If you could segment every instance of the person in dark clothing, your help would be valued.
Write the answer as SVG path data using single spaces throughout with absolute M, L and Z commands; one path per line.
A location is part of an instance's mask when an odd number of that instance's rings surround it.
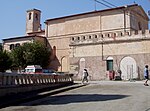
M 145 86 L 149 86 L 147 82 L 148 82 L 149 76 L 148 65 L 146 65 L 144 69 L 144 78 L 146 79 L 144 84 Z
M 82 83 L 86 82 L 84 81 L 88 82 L 88 77 L 89 75 L 87 69 L 85 69 L 83 70 L 82 79 Z

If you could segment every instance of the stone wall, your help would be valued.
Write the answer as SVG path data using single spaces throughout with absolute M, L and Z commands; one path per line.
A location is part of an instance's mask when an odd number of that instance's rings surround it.
M 107 68 L 106 70 L 107 65 L 106 67 L 106 61 L 108 60 L 102 60 L 102 57 L 100 56 L 91 56 L 89 57 L 82 57 L 78 58 L 80 57 L 69 58 L 71 59 L 70 62 L 71 60 L 70 67 L 70 72 L 73 73 L 74 73 L 74 79 L 77 80 L 81 80 L 82 76 L 82 69 L 87 68 L 90 76 L 91 81 L 92 80 L 109 80 Z M 150 65 L 150 54 L 136 54 L 134 55 L 119 55 L 121 56 L 117 55 L 118 56 L 114 55 L 111 55 L 112 58 L 113 56 L 114 65 L 113 63 L 114 67 L 113 65 L 114 69 L 116 75 L 117 74 L 117 70 L 120 69 L 120 64 L 122 59 L 126 57 L 131 57 L 135 59 L 136 63 L 136 73 L 139 75 L 135 78 L 132 79 L 143 79 L 143 72 L 145 65 L 146 64 Z M 80 59 L 83 58 L 85 59 L 85 67 L 80 67 Z M 109 54 L 108 57 L 110 56 Z
M 143 79 L 143 71 L 145 64 L 146 64 L 150 65 L 150 57 L 149 59 L 150 53 L 150 49 L 149 51 L 150 43 L 150 31 L 148 30 L 141 32 L 143 31 L 131 32 L 126 34 L 122 34 L 122 36 L 119 36 L 119 34 L 115 34 L 117 35 L 114 40 L 113 36 L 104 36 L 106 37 L 99 36 L 102 34 L 94 34 L 97 35 L 97 38 L 93 38 L 96 36 L 92 36 L 89 40 L 89 36 L 86 36 L 86 34 L 84 39 L 83 36 L 75 37 L 72 39 L 70 39 L 71 54 L 70 55 L 70 62 L 71 68 L 70 66 L 70 71 L 76 73 L 76 77 L 77 79 L 81 79 L 82 71 L 80 70 L 84 69 L 80 66 L 80 59 L 83 58 L 85 59 L 85 68 L 89 69 L 88 70 L 91 75 L 91 79 L 94 80 L 109 79 L 107 74 L 108 74 L 106 63 L 108 57 L 112 57 L 113 59 L 113 70 L 116 71 L 121 68 L 121 62 L 125 57 L 129 57 L 134 59 L 136 64 L 135 65 L 135 72 L 137 76 L 133 79 Z M 75 67 L 77 68 L 72 68 Z

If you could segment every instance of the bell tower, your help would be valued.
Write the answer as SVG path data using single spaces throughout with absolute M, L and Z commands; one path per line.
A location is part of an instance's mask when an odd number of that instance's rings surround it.
M 36 9 L 30 9 L 32 10 L 28 10 L 26 16 L 26 34 L 39 31 L 41 30 L 41 26 L 40 22 L 41 16 L 41 11 Z

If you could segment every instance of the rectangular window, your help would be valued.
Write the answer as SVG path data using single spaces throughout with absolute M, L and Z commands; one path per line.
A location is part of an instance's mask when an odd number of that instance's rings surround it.
M 107 60 L 107 71 L 112 71 L 113 69 L 113 60 Z

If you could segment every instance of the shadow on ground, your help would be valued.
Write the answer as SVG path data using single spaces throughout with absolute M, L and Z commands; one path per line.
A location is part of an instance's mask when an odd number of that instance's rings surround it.
M 45 99 L 41 100 L 36 103 L 33 103 L 26 106 L 35 105 L 59 105 L 72 103 L 76 103 L 89 102 L 94 102 L 105 101 L 109 101 L 113 100 L 122 99 L 130 96 L 128 95 L 115 95 L 111 94 L 113 95 L 109 94 L 111 95 L 107 94 L 105 95 L 103 94 L 75 94 L 71 95 L 63 95 L 48 97 Z

